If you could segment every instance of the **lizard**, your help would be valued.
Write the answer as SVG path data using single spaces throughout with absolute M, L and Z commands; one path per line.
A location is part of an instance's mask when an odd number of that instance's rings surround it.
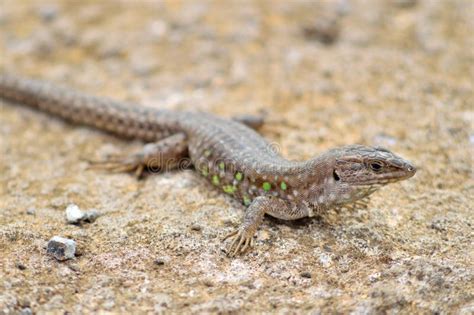
M 142 150 L 133 153 L 114 156 L 102 161 L 105 168 L 111 170 L 134 172 L 139 175 L 149 166 L 166 171 L 179 168 L 182 159 L 188 159 L 199 174 L 207 179 L 212 185 L 241 202 L 246 208 L 241 225 L 225 236 L 223 240 L 230 239 L 226 252 L 230 256 L 238 256 L 254 246 L 254 236 L 265 214 L 284 220 L 294 220 L 312 216 L 316 213 L 366 200 L 371 194 L 383 186 L 413 177 L 417 169 L 411 162 L 382 147 L 359 145 L 348 145 L 331 149 L 311 159 L 304 161 L 295 161 L 284 158 L 254 129 L 260 125 L 258 120 L 242 117 L 236 120 L 221 118 L 210 113 L 183 111 L 160 110 L 149 107 L 137 106 L 103 97 L 96 97 L 49 82 L 4 73 L 0 75 L 0 97 L 11 102 L 26 105 L 59 117 L 70 122 L 97 128 L 125 139 L 139 139 L 146 143 Z

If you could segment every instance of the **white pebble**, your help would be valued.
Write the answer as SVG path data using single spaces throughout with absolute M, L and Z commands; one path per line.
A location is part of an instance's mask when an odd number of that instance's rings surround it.
M 82 220 L 83 220 L 85 215 L 76 204 L 71 204 L 67 206 L 66 211 L 66 219 L 68 223 L 74 224 L 78 223 Z

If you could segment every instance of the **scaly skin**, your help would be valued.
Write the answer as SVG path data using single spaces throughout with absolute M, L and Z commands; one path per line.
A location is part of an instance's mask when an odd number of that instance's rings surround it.
M 132 155 L 115 157 L 99 165 L 112 170 L 134 171 L 139 175 L 147 167 L 170 170 L 181 166 L 183 159 L 188 158 L 198 172 L 215 186 L 248 206 L 242 225 L 227 237 L 234 237 L 227 251 L 230 256 L 242 253 L 252 246 L 254 235 L 265 213 L 284 220 L 299 219 L 330 208 L 343 206 L 363 200 L 383 185 L 412 177 L 417 170 L 411 163 L 383 148 L 353 145 L 334 149 L 310 160 L 300 162 L 287 160 L 281 156 L 256 132 L 242 123 L 203 113 L 164 111 L 128 105 L 103 98 L 94 97 L 39 81 L 0 74 L 0 97 L 36 108 L 75 123 L 91 126 L 128 139 L 132 138 L 150 142 L 143 151 Z M 256 120 L 242 118 L 242 122 L 250 126 L 255 125 Z

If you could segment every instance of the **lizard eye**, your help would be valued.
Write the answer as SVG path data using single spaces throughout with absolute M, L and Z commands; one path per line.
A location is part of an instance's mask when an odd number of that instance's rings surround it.
M 370 169 L 374 171 L 374 172 L 378 172 L 382 170 L 383 165 L 379 162 L 374 161 L 369 164 Z

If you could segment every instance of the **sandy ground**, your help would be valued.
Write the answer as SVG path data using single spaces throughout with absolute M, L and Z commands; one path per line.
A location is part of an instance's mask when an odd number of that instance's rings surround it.
M 3 0 L 0 9 L 0 69 L 64 84 L 94 94 L 158 108 L 202 110 L 225 116 L 265 113 L 268 121 L 260 133 L 278 145 L 285 157 L 304 160 L 334 146 L 357 143 L 383 146 L 414 162 L 420 168 L 415 178 L 389 186 L 375 194 L 367 209 L 337 212 L 331 211 L 315 218 L 290 223 L 268 218 L 261 227 L 254 251 L 243 257 L 229 260 L 223 252 L 222 236 L 239 224 L 244 209 L 190 171 L 154 175 L 140 181 L 127 174 L 111 174 L 87 169 L 86 158 L 100 158 L 111 152 L 129 152 L 140 147 L 140 143 L 128 143 L 94 130 L 70 125 L 40 113 L 0 100 L 0 313 L 90 313 L 99 311 L 117 313 L 210 313 L 219 312 L 332 313 L 473 314 L 473 223 L 473 157 L 474 2 L 470 0 L 436 1 L 395 0 L 310 2 L 306 1 L 193 1 L 135 2 L 23 1 Z M 54 234 L 76 240 L 79 253 L 75 259 L 60 263 L 46 254 L 45 244 Z M 77 226 L 65 223 L 65 208 L 73 202 L 84 210 L 95 208 L 103 215 L 94 223 Z

